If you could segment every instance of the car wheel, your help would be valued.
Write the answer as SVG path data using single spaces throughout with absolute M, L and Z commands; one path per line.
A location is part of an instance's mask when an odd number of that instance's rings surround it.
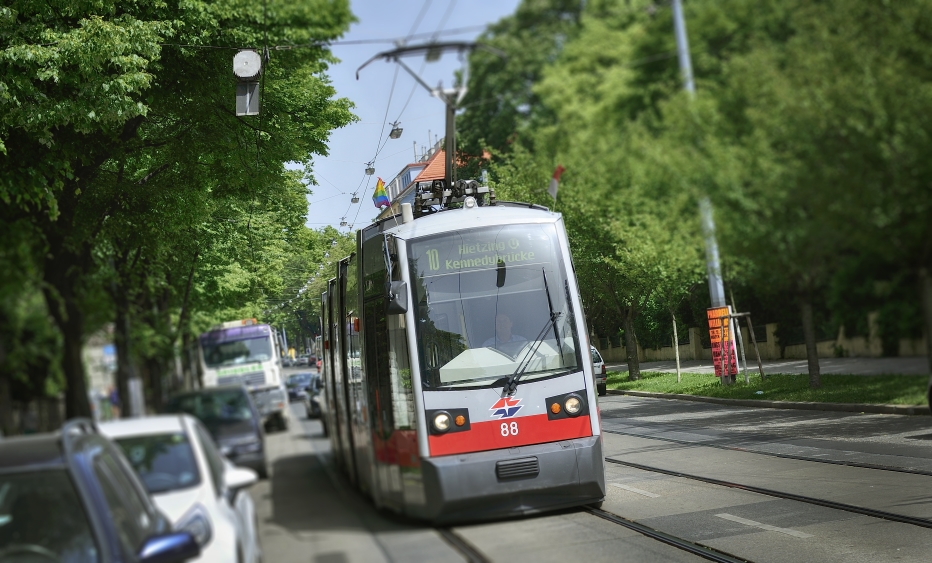
M 604 396 L 608 393 L 607 392 L 606 384 L 599 384 L 597 385 L 598 395 L 600 396 Z
M 264 463 L 258 468 L 257 473 L 258 477 L 263 480 L 267 480 L 269 477 L 268 466 L 266 462 L 262 462 Z

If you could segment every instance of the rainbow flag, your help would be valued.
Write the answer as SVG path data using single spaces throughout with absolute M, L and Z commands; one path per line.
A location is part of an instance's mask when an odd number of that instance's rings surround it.
M 384 206 L 390 206 L 390 202 L 385 188 L 383 180 L 379 177 L 372 197 L 375 207 L 380 208 Z

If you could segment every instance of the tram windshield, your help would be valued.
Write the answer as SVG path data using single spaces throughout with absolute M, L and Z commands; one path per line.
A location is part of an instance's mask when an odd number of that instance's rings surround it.
M 437 389 L 503 385 L 510 376 L 520 372 L 522 381 L 562 375 L 580 369 L 579 340 L 569 293 L 569 284 L 555 224 L 524 224 L 472 229 L 411 241 L 408 252 L 416 306 L 419 358 L 424 388 Z

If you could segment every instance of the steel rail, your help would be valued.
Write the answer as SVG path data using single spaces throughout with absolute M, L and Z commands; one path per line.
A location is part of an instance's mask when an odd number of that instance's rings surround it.
M 711 561 L 722 563 L 749 563 L 749 561 L 712 548 L 677 537 L 600 509 L 585 506 L 584 510 L 595 516 L 625 527 L 668 545 L 672 546 Z
M 468 563 L 492 563 L 492 560 L 484 554 L 470 542 L 454 531 L 450 528 L 437 528 L 438 533 L 448 544 L 465 557 Z
M 932 471 L 891 466 L 853 461 L 823 459 L 797 455 L 762 451 L 734 446 L 699 442 L 627 432 L 616 430 L 610 430 L 603 428 L 603 432 L 642 438 L 686 445 L 716 448 L 724 450 L 755 454 L 785 459 L 789 459 L 821 463 L 861 468 L 919 475 L 932 476 Z
M 626 466 L 645 471 L 664 474 L 698 481 L 720 486 L 738 489 L 773 497 L 801 502 L 864 515 L 886 520 L 909 524 L 926 528 L 932 528 L 932 520 L 853 505 L 764 488 L 751 485 L 747 485 L 660 468 L 605 457 L 605 462 Z

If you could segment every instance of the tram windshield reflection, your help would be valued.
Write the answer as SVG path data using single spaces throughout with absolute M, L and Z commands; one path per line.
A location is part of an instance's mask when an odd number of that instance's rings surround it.
M 419 358 L 424 388 L 436 389 L 499 385 L 516 371 L 523 360 L 527 365 L 522 376 L 523 381 L 561 375 L 578 370 L 581 365 L 577 329 L 569 295 L 569 285 L 555 224 L 526 224 L 465 230 L 412 241 L 408 252 L 416 308 Z

